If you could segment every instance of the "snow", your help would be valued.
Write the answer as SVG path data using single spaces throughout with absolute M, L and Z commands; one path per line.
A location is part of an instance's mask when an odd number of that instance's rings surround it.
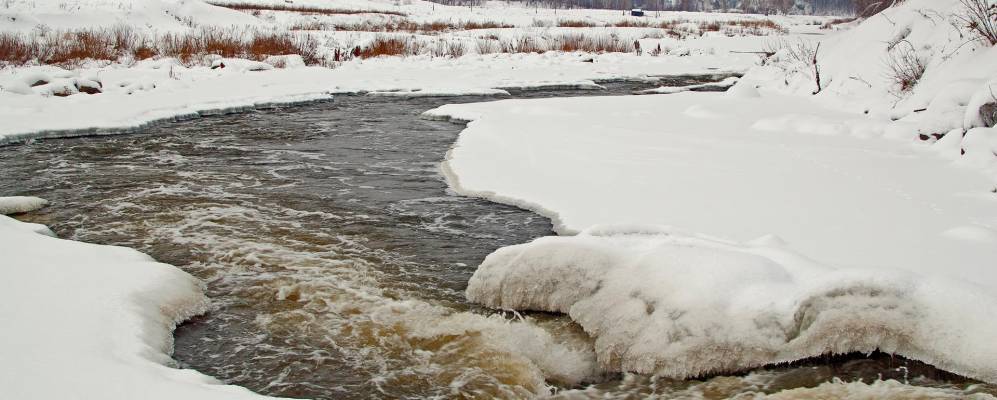
M 264 62 L 206 57 L 187 66 L 168 58 L 141 61 L 89 62 L 70 70 L 49 66 L 4 67 L 0 74 L 0 145 L 37 138 L 132 132 L 151 123 L 196 117 L 203 113 L 235 112 L 253 108 L 329 99 L 333 93 L 373 92 L 392 95 L 502 95 L 509 88 L 596 87 L 601 80 L 640 79 L 663 75 L 744 72 L 758 61 L 755 54 L 737 53 L 760 49 L 769 39 L 765 36 L 743 36 L 731 30 L 732 37 L 692 34 L 686 41 L 662 36 L 660 29 L 599 27 L 591 28 L 551 27 L 559 20 L 583 20 L 600 25 L 634 19 L 613 10 L 541 10 L 491 1 L 484 7 L 451 7 L 418 0 L 399 5 L 393 1 L 367 0 L 337 1 L 333 6 L 318 0 L 296 1 L 293 6 L 403 12 L 405 17 L 383 14 L 308 15 L 282 11 L 243 12 L 206 4 L 198 0 L 167 1 L 163 0 L 122 1 L 118 0 L 10 0 L 0 10 L 3 30 L 23 33 L 84 28 L 111 28 L 125 24 L 144 36 L 191 32 L 212 27 L 280 31 L 301 22 L 358 23 L 405 19 L 416 22 L 457 21 L 499 22 L 516 28 L 483 29 L 426 34 L 331 31 L 307 31 L 318 40 L 323 54 L 364 44 L 383 34 L 424 43 L 427 50 L 441 43 L 462 43 L 469 54 L 456 58 L 425 55 L 349 61 L 333 68 L 303 67 L 300 57 L 272 56 Z M 542 42 L 561 35 L 581 35 L 641 42 L 643 49 L 662 48 L 662 56 L 627 54 L 595 54 L 552 52 L 541 54 L 477 54 L 475 40 L 494 36 L 504 43 L 529 38 Z M 640 20 L 656 22 L 680 20 L 693 31 L 701 21 L 772 20 L 795 34 L 813 34 L 827 17 L 778 16 L 708 13 L 663 13 Z M 80 94 L 82 86 L 99 88 L 102 94 Z M 287 5 L 284 1 L 251 1 L 249 3 Z M 210 69 L 224 62 L 227 68 Z M 763 30 L 762 34 L 779 34 Z
M 426 117 L 470 122 L 441 167 L 455 192 L 531 209 L 551 218 L 562 236 L 500 249 L 487 258 L 469 283 L 468 298 L 495 308 L 566 312 L 595 339 L 595 353 L 603 368 L 684 377 L 799 359 L 831 352 L 885 350 L 971 377 L 997 383 L 996 319 L 997 301 L 997 128 L 984 127 L 978 110 L 992 99 L 997 68 L 997 48 L 968 44 L 949 18 L 959 0 L 910 0 L 852 28 L 825 37 L 816 28 L 824 18 L 771 16 L 791 32 L 785 43 L 820 43 L 821 92 L 816 95 L 811 69 L 786 59 L 787 51 L 756 68 L 757 56 L 771 38 L 708 35 L 683 40 L 657 37 L 645 28 L 557 28 L 557 19 L 582 19 L 599 25 L 630 19 L 613 10 L 537 10 L 491 2 L 482 8 L 449 7 L 421 1 L 347 0 L 335 7 L 402 12 L 412 21 L 497 21 L 517 27 L 426 35 L 398 34 L 425 43 L 472 41 L 486 34 L 503 40 L 580 33 L 639 40 L 643 49 L 663 48 L 661 55 L 563 53 L 393 57 L 346 62 L 334 68 L 304 67 L 299 57 L 277 55 L 262 62 L 211 57 L 187 67 L 170 58 L 108 64 L 92 62 L 70 71 L 46 65 L 0 69 L 0 145 L 44 137 L 128 132 L 156 122 L 298 102 L 323 101 L 340 92 L 389 96 L 502 95 L 512 88 L 599 88 L 600 81 L 698 73 L 748 72 L 726 94 L 689 92 L 693 87 L 655 89 L 655 96 L 501 101 L 440 107 Z M 0 331 L 0 384 L 12 398 L 223 398 L 257 397 L 244 389 L 222 385 L 194 371 L 171 368 L 171 331 L 177 323 L 204 310 L 205 300 L 199 280 L 132 250 L 59 240 L 47 228 L 0 216 L 0 317 L 12 328 Z M 259 17 L 195 1 L 10 0 L 0 12 L 5 30 L 67 29 L 128 24 L 152 33 L 187 32 L 203 25 L 282 29 L 302 20 L 331 23 L 393 20 L 386 14 L 310 16 L 264 10 Z M 507 347 L 525 346 L 546 377 L 576 384 L 593 374 L 588 352 L 563 349 L 537 329 L 492 339 Z M 891 81 L 885 61 L 899 42 L 908 43 L 929 68 L 911 92 L 900 92 Z M 371 42 L 374 32 L 315 32 L 326 51 Z M 683 18 L 689 23 L 763 17 L 704 13 L 664 13 L 660 20 Z M 0 198 L 1 213 L 29 211 L 44 204 L 43 200 Z M 297 0 L 294 5 L 329 6 L 322 0 Z M 100 87 L 100 94 L 78 94 L 83 87 Z
M 731 242 L 654 226 L 595 226 L 573 237 L 544 237 L 527 244 L 505 247 L 488 256 L 471 279 L 467 291 L 468 299 L 494 308 L 561 312 L 569 315 L 596 339 L 595 348 L 603 368 L 682 378 L 733 371 L 831 353 L 886 351 L 927 362 L 944 369 L 991 382 L 997 379 L 996 351 L 990 344 L 997 331 L 997 300 L 985 289 L 941 277 L 928 277 L 899 270 L 837 269 L 824 266 L 779 245 Z
M 640 91 L 636 94 L 671 94 L 700 89 L 723 89 L 730 88 L 740 79 L 736 77 L 728 77 L 721 81 L 714 83 L 680 86 L 666 87 L 662 87 Z
M 0 317 L 4 322 L 4 329 L 0 330 L 0 354 L 4 355 L 0 368 L 0 381 L 5 397 L 23 399 L 78 398 L 124 399 L 239 399 L 262 398 L 243 388 L 223 385 L 211 378 L 191 370 L 175 369 L 172 358 L 172 330 L 180 321 L 204 311 L 207 303 L 200 281 L 172 266 L 156 262 L 148 256 L 131 249 L 83 243 L 58 239 L 43 225 L 25 223 L 0 215 L 0 254 L 5 255 L 0 267 Z M 21 201 L 0 197 L 0 205 Z
M 600 364 L 609 369 L 687 377 L 842 352 L 882 350 L 915 359 L 970 377 L 997 383 L 997 355 L 987 341 L 996 334 L 993 311 L 997 295 L 997 128 L 983 128 L 974 116 L 987 100 L 997 68 L 997 48 L 968 44 L 942 20 L 957 9 L 957 1 L 910 0 L 841 34 L 820 39 L 822 91 L 816 95 L 812 69 L 786 64 L 788 51 L 749 72 L 727 93 L 677 93 L 638 97 L 519 100 L 444 106 L 427 112 L 425 117 L 469 122 L 441 166 L 449 184 L 457 193 L 528 208 L 551 218 L 561 235 L 498 250 L 481 265 L 468 286 L 467 298 L 491 307 L 565 312 L 594 337 Z M 900 92 L 885 72 L 886 43 L 899 37 L 912 42 L 927 60 L 928 70 L 910 92 Z
M 23 196 L 14 196 L 12 197 L 0 197 L 0 215 L 14 214 L 19 213 L 24 213 L 40 209 L 49 203 L 45 200 L 37 197 Z
M 0 126 L 0 144 L 34 138 L 99 133 L 128 132 L 157 121 L 196 116 L 200 112 L 236 111 L 276 104 L 330 99 L 335 93 L 370 92 L 398 95 L 499 95 L 504 89 L 570 87 L 600 88 L 592 79 L 644 78 L 655 75 L 736 72 L 749 66 L 753 59 L 744 55 L 722 54 L 697 57 L 638 57 L 634 55 L 549 53 L 545 54 L 508 54 L 470 55 L 456 59 L 423 57 L 373 59 L 349 63 L 335 69 L 318 67 L 276 68 L 259 72 L 253 69 L 269 69 L 271 65 L 244 60 L 222 59 L 227 68 L 212 69 L 207 66 L 185 67 L 170 59 L 140 62 L 130 67 L 114 66 L 68 71 L 46 66 L 14 69 L 0 74 L 0 118 L 8 122 Z M 73 87 L 76 80 L 98 75 L 104 92 L 96 95 L 79 94 L 66 97 L 46 96 L 54 85 Z M 24 83 L 45 76 L 48 84 L 31 88 Z M 595 58 L 595 63 L 582 62 L 583 58 Z

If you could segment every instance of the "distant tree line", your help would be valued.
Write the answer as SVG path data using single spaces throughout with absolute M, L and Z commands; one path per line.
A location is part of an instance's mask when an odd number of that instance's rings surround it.
M 505 0 L 509 2 L 517 2 L 541 8 L 561 8 L 619 9 L 640 8 L 651 11 L 734 11 L 769 14 L 853 15 L 869 16 L 891 6 L 896 0 Z M 438 3 L 448 5 L 475 6 L 482 4 L 483 0 L 431 0 Z

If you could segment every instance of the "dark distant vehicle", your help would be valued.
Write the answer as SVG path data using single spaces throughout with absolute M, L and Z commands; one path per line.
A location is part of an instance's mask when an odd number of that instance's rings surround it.
M 645 15 L 644 12 L 644 10 L 639 8 L 633 8 L 635 9 L 631 9 L 630 14 L 632 16 L 636 16 L 641 17 Z

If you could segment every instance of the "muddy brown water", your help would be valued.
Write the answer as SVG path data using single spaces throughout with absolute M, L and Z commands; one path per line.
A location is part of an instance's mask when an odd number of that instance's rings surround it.
M 443 104 L 495 100 L 491 97 L 392 98 L 368 96 L 340 96 L 329 102 L 166 124 L 129 135 L 48 140 L 0 148 L 0 194 L 33 195 L 49 199 L 52 206 L 19 218 L 48 225 L 63 238 L 136 248 L 205 280 L 212 303 L 211 311 L 180 326 L 175 333 L 175 358 L 178 364 L 267 395 L 329 399 L 394 398 L 519 398 L 551 395 L 562 398 L 755 398 L 768 394 L 790 398 L 836 398 L 843 394 L 882 398 L 982 397 L 997 393 L 996 387 L 956 377 L 922 364 L 881 354 L 829 358 L 698 380 L 674 380 L 627 374 L 594 374 L 579 383 L 563 376 L 593 368 L 590 339 L 566 317 L 545 314 L 517 315 L 493 312 L 466 303 L 462 292 L 481 259 L 499 247 L 553 234 L 549 220 L 521 209 L 451 194 L 439 173 L 438 164 L 463 127 L 451 123 L 421 119 L 420 113 Z M 512 92 L 515 97 L 620 95 L 655 86 L 651 83 L 615 82 L 604 91 L 537 90 Z M 677 85 L 705 82 L 719 77 L 685 77 L 665 82 Z M 538 365 L 536 352 L 553 351 Z

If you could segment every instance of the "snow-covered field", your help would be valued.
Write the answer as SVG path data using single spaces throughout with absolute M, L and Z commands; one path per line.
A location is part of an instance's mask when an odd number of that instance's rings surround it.
M 414 22 L 455 21 L 496 22 L 514 27 L 437 33 L 391 33 L 406 40 L 468 44 L 485 36 L 499 42 L 577 32 L 640 42 L 645 53 L 468 53 L 460 57 L 422 55 L 336 62 L 334 68 L 301 65 L 292 58 L 267 62 L 214 58 L 185 65 L 172 59 L 88 63 L 71 70 L 50 66 L 5 67 L 0 73 L 0 145 L 42 137 L 121 132 L 159 121 L 287 103 L 325 100 L 337 93 L 358 92 L 386 95 L 503 94 L 505 89 L 557 85 L 595 88 L 603 80 L 724 72 L 746 72 L 728 93 L 693 93 L 665 87 L 648 96 L 503 101 L 440 107 L 425 116 L 470 121 L 442 167 L 456 192 L 528 208 L 552 218 L 561 235 L 501 249 L 486 259 L 468 285 L 468 299 L 494 308 L 566 312 L 593 337 L 603 369 L 686 377 L 834 353 L 883 349 L 974 378 L 997 383 L 997 294 L 997 128 L 983 126 L 980 108 L 996 100 L 997 48 L 974 40 L 953 21 L 959 0 L 910 0 L 841 33 L 818 29 L 828 18 L 672 13 L 647 18 L 703 22 L 768 18 L 788 30 L 780 45 L 770 36 L 707 33 L 679 40 L 651 29 L 603 27 L 629 18 L 615 11 L 539 10 L 494 3 L 472 9 L 413 2 L 350 0 L 335 3 L 339 9 L 393 11 Z M 56 239 L 47 228 L 0 216 L 1 343 L 0 384 L 11 398 L 237 398 L 254 396 L 244 389 L 222 385 L 194 371 L 171 368 L 172 327 L 206 307 L 200 281 L 132 250 Z M 214 25 L 282 29 L 301 23 L 338 24 L 403 18 L 392 14 L 303 15 L 284 11 L 240 12 L 195 1 L 11 1 L 0 7 L 1 30 L 75 29 L 126 23 L 152 35 Z M 382 34 L 341 30 L 315 32 L 325 53 L 367 44 Z M 897 88 L 889 65 L 906 48 L 926 69 L 912 88 Z M 0 198 L 1 212 L 25 212 L 45 205 L 41 199 Z M 818 41 L 819 76 L 792 49 L 813 51 Z M 598 28 L 555 27 L 559 20 L 585 20 Z M 328 2 L 299 0 L 294 5 L 321 7 Z M 760 66 L 757 51 L 776 52 Z M 97 86 L 102 94 L 76 93 Z
M 212 58 L 185 64 L 171 58 L 136 61 L 125 58 L 113 63 L 92 61 L 69 70 L 53 66 L 5 67 L 0 71 L 0 144 L 40 137 L 120 132 L 162 120 L 193 117 L 201 113 L 236 111 L 273 103 L 289 103 L 325 99 L 337 92 L 376 91 L 416 95 L 449 94 L 503 94 L 502 88 L 557 85 L 592 85 L 593 80 L 699 73 L 744 72 L 757 61 L 758 55 L 744 52 L 759 51 L 771 36 L 728 36 L 712 31 L 680 40 L 662 35 L 662 28 L 560 28 L 547 26 L 569 18 L 604 24 L 632 19 L 607 10 L 540 11 L 497 3 L 482 8 L 450 7 L 419 1 L 396 7 L 393 2 L 355 1 L 334 3 L 336 8 L 366 10 L 395 10 L 411 21 L 494 21 L 516 27 L 435 33 L 386 33 L 343 31 L 307 32 L 321 41 L 320 50 L 328 55 L 336 49 L 346 50 L 366 45 L 378 37 L 400 37 L 432 47 L 439 43 L 460 43 L 468 50 L 463 57 L 438 57 L 428 54 L 409 57 L 385 57 L 336 63 L 334 68 L 302 66 L 300 62 L 260 62 Z M 83 1 L 67 2 L 18 0 L 4 3 L 0 11 L 4 31 L 27 33 L 42 31 L 112 27 L 128 23 L 138 33 L 152 37 L 168 32 L 191 32 L 215 26 L 279 30 L 292 26 L 297 18 L 376 21 L 384 14 L 307 15 L 283 11 L 265 11 L 257 15 L 193 1 Z M 509 53 L 479 54 L 472 42 L 483 36 L 497 44 L 525 39 L 542 41 L 563 35 L 584 35 L 603 38 L 615 37 L 625 44 L 639 39 L 645 51 L 642 57 L 634 53 Z M 771 20 L 795 34 L 814 33 L 828 17 L 732 15 L 696 13 L 665 13 L 640 21 L 688 20 L 690 25 L 717 20 Z M 85 87 L 97 87 L 103 92 L 98 95 L 83 95 Z M 326 2 L 295 2 L 295 6 L 326 6 Z M 660 57 L 648 54 L 660 46 Z M 220 63 L 228 68 L 210 69 Z
M 813 70 L 783 65 L 754 68 L 728 94 L 691 93 L 606 99 L 507 100 L 501 102 L 445 106 L 427 113 L 428 117 L 471 121 L 449 154 L 443 168 L 456 192 L 533 209 L 553 219 L 560 233 L 578 235 L 543 239 L 493 252 L 471 280 L 467 298 L 493 307 L 565 312 L 594 336 L 601 363 L 608 368 L 681 377 L 834 353 L 883 349 L 990 382 L 997 381 L 997 354 L 988 342 L 995 334 L 997 272 L 997 128 L 981 127 L 980 106 L 990 100 L 997 66 L 997 47 L 971 41 L 952 27 L 938 24 L 959 9 L 958 1 L 911 0 L 823 43 L 819 62 L 823 91 L 817 96 Z M 888 45 L 898 37 L 913 44 L 928 69 L 911 92 L 899 92 L 888 72 Z M 782 50 L 774 58 L 789 58 Z

